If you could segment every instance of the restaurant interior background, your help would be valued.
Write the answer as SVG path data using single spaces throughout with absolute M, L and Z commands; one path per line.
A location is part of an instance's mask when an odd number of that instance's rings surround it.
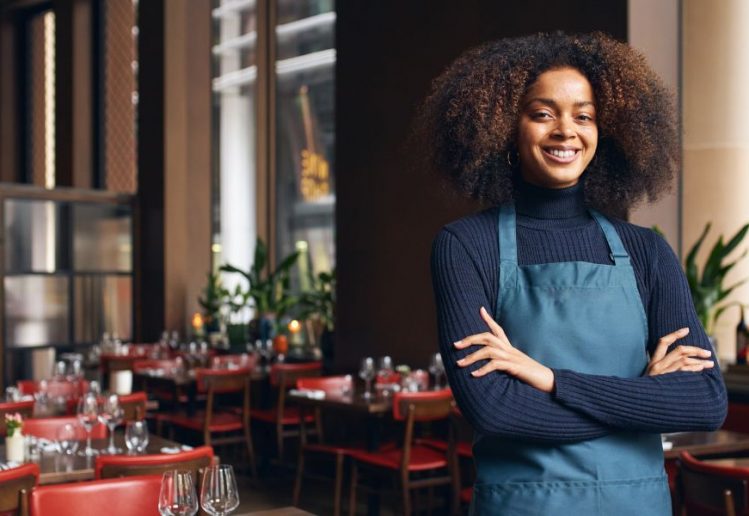
M 442 224 L 479 207 L 449 196 L 439 182 L 415 167 L 408 137 L 414 111 L 434 75 L 463 50 L 490 39 L 544 30 L 604 31 L 637 47 L 678 95 L 683 125 L 683 172 L 669 197 L 631 213 L 631 221 L 647 226 L 657 224 L 680 255 L 695 241 L 706 222 L 713 222 L 713 235 L 730 234 L 749 218 L 744 192 L 748 140 L 742 128 L 747 37 L 741 28 L 749 7 L 741 0 L 521 2 L 467 1 L 463 2 L 290 0 L 54 0 L 4 0 L 0 5 L 0 186 L 3 245 L 0 290 L 3 383 L 32 372 L 34 360 L 45 363 L 50 349 L 86 349 L 106 331 L 137 342 L 155 341 L 164 329 L 188 332 L 209 272 L 228 262 L 246 270 L 251 265 L 256 236 L 268 243 L 271 264 L 302 246 L 312 272 L 338 269 L 334 370 L 351 369 L 362 353 L 392 355 L 396 362 L 417 363 L 436 348 L 436 333 L 428 263 L 431 240 Z M 721 359 L 732 361 L 737 310 L 722 317 L 717 332 Z M 739 279 L 749 271 L 746 261 L 731 273 Z M 746 301 L 749 291 L 742 286 L 732 298 Z

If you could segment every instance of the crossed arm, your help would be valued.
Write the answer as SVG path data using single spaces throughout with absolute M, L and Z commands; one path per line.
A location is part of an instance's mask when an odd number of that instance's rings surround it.
M 550 442 L 571 442 L 599 437 L 618 430 L 632 430 L 658 432 L 685 430 L 709 430 L 717 428 L 725 417 L 726 403 L 725 389 L 717 367 L 710 363 L 709 343 L 695 315 L 690 299 L 676 299 L 670 295 L 685 280 L 681 274 L 670 274 L 659 277 L 653 287 L 650 305 L 657 313 L 648 312 L 649 317 L 663 317 L 669 324 L 680 323 L 652 346 L 650 367 L 640 378 L 623 378 L 582 374 L 573 371 L 550 369 L 514 348 L 500 327 L 481 307 L 491 307 L 487 294 L 486 282 L 470 256 L 455 237 L 441 235 L 436 245 L 451 247 L 449 251 L 433 253 L 433 278 L 438 309 L 440 345 L 453 391 L 464 415 L 479 432 Z M 678 270 L 678 261 L 665 243 L 665 259 L 674 261 Z M 691 331 L 692 346 L 676 346 Z M 674 304 L 664 316 L 664 301 Z M 450 263 L 439 258 L 450 255 Z M 666 269 L 673 269 L 674 263 L 668 263 Z

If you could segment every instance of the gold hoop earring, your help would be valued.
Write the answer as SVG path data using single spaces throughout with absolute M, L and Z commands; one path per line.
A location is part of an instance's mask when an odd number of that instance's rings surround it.
M 506 160 L 511 169 L 512 168 L 517 168 L 519 165 L 519 154 L 516 152 L 518 151 L 508 150 L 506 154 Z M 514 163 L 513 160 L 513 155 L 514 157 Z

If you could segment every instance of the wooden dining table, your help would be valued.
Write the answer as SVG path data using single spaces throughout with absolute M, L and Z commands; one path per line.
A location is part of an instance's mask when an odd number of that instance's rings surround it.
M 88 480 L 93 480 L 95 476 L 95 463 L 96 457 L 87 457 L 76 455 L 63 455 L 56 451 L 40 451 L 39 458 L 32 461 L 40 466 L 40 477 L 39 481 L 41 485 L 65 483 Z M 171 448 L 180 447 L 179 443 L 151 434 L 146 450 L 146 454 L 160 454 L 162 448 L 167 447 Z M 92 439 L 92 447 L 100 451 L 108 447 L 109 439 Z M 123 432 L 115 432 L 115 446 L 126 450 Z M 5 457 L 5 446 L 3 443 L 0 447 L 0 457 Z M 81 441 L 77 450 L 81 451 L 85 446 L 85 441 Z
M 664 456 L 667 461 L 677 459 L 682 451 L 686 451 L 695 456 L 714 455 L 721 455 L 749 451 L 749 434 L 722 430 L 711 432 L 688 432 L 669 434 L 664 434 L 665 441 L 673 444 L 669 449 L 664 449 Z
M 196 412 L 198 390 L 195 369 L 182 370 L 152 369 L 144 369 L 133 373 L 133 384 L 134 390 L 144 391 L 150 394 L 161 392 L 169 393 L 172 400 L 178 400 L 183 395 L 186 399 L 185 409 L 188 415 L 192 415 Z M 268 367 L 259 365 L 253 369 L 251 379 L 254 383 L 268 378 Z

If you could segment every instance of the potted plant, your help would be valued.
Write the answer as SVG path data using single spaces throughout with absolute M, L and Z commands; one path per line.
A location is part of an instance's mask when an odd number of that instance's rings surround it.
M 208 282 L 203 291 L 203 295 L 198 300 L 199 305 L 203 308 L 203 317 L 206 333 L 214 333 L 220 331 L 220 314 L 226 298 L 227 294 L 221 283 L 220 274 L 212 272 L 207 274 Z
M 247 282 L 247 289 L 243 290 L 239 285 L 233 294 L 234 302 L 246 303 L 251 300 L 258 326 L 258 338 L 264 340 L 272 338 L 276 331 L 276 321 L 281 319 L 290 309 L 298 303 L 298 298 L 292 295 L 290 289 L 290 273 L 299 256 L 297 252 L 285 257 L 274 270 L 266 270 L 268 253 L 267 247 L 261 238 L 257 238 L 253 262 L 249 271 L 244 271 L 230 264 L 223 265 L 220 270 L 224 272 L 240 274 Z
M 311 333 L 314 343 L 319 344 L 323 357 L 323 361 L 332 365 L 334 345 L 336 280 L 336 269 L 329 272 L 321 272 L 315 277 L 311 275 L 310 281 L 311 289 L 301 294 L 300 299 L 301 314 L 300 319 L 311 322 L 312 329 Z
M 686 275 L 697 314 L 707 334 L 712 338 L 715 324 L 720 316 L 732 303 L 721 305 L 719 304 L 738 287 L 746 282 L 745 278 L 728 287 L 724 287 L 724 280 L 728 272 L 747 254 L 746 250 L 737 258 L 729 263 L 724 263 L 728 256 L 740 245 L 749 229 L 749 224 L 744 225 L 728 242 L 724 244 L 723 235 L 719 235 L 718 240 L 710 251 L 707 259 L 701 272 L 696 262 L 696 256 L 712 225 L 708 222 L 700 236 L 690 250 L 685 260 Z

